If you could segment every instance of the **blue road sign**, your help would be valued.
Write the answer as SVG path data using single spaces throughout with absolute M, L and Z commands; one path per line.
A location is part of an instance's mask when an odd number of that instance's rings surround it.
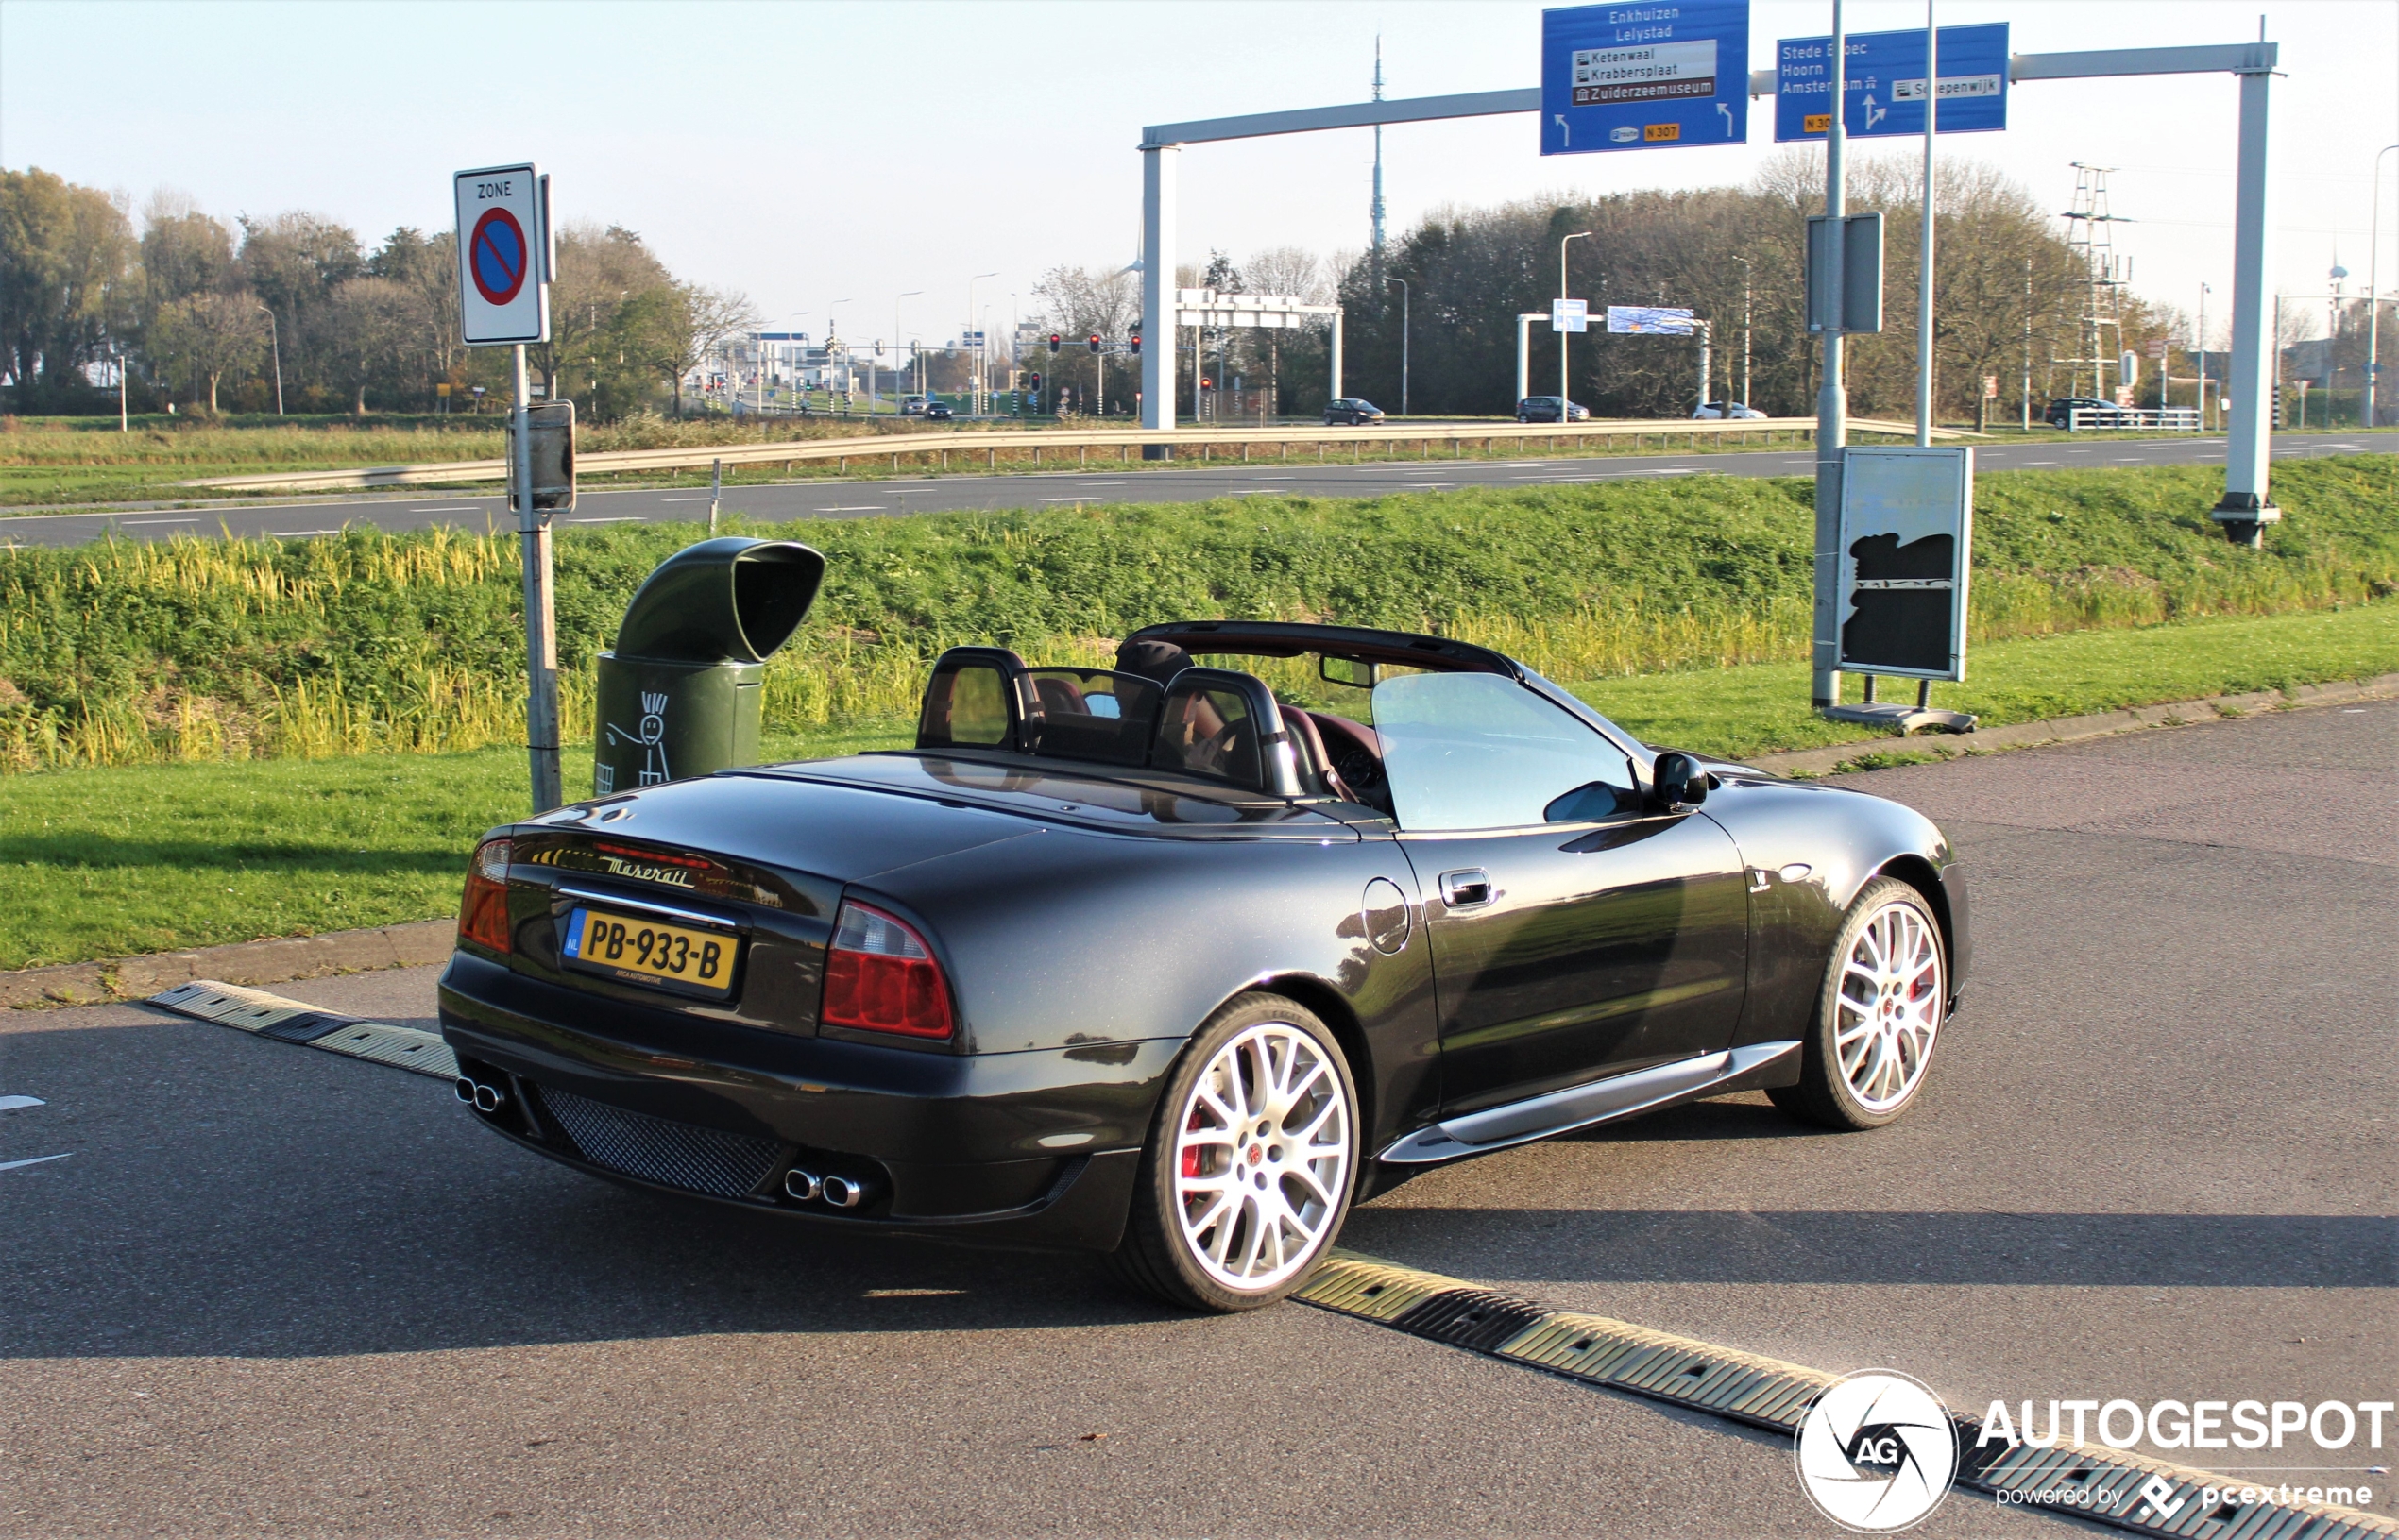
M 1669 0 L 1665 3 L 1603 4 L 1543 11 L 1541 155 L 1744 143 L 1747 135 L 1749 0 Z
M 1850 138 L 1922 135 L 1927 74 L 1924 29 L 1848 35 L 1844 126 Z M 2009 62 L 2008 25 L 2003 23 L 1939 28 L 1939 133 L 1997 131 L 2006 128 Z M 1777 49 L 1776 140 L 1786 143 L 1826 138 L 1829 127 L 1829 37 L 1780 40 Z

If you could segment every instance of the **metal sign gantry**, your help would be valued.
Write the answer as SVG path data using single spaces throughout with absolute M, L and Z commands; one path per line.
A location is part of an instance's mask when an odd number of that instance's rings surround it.
M 2239 77 L 2232 371 L 2224 388 L 2234 402 L 2227 447 L 2225 491 L 2212 515 L 2235 540 L 2254 545 L 2261 525 L 2280 519 L 2269 490 L 2271 377 L 2270 269 L 2271 187 L 2268 152 L 2271 86 L 2279 60 L 2276 42 L 2259 42 L 2013 55 L 2008 61 L 2008 82 L 2184 74 L 2230 74 Z M 1142 133 L 1144 315 L 1164 316 L 1173 310 L 1180 151 L 1184 145 L 1351 127 L 1541 111 L 1542 91 L 1533 88 L 1379 101 L 1149 126 Z M 1144 454 L 1164 459 L 1174 429 L 1171 351 L 1161 347 L 1143 356 L 1143 428 L 1161 436 Z M 1774 94 L 1776 71 L 1752 71 L 1751 96 Z

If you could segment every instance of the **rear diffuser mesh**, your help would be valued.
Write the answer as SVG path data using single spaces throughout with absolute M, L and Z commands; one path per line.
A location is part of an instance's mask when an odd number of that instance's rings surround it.
M 721 1197 L 745 1197 L 760 1187 L 783 1161 L 784 1146 L 776 1141 L 696 1126 L 621 1108 L 558 1089 L 541 1087 L 540 1099 L 588 1161 L 645 1181 Z
M 1589 1383 L 1665 1401 L 1795 1436 L 1814 1398 L 1841 1377 L 1591 1314 L 1557 1311 L 1448 1277 L 1336 1250 L 1293 1299 Z M 1980 1424 L 1956 1417 L 1960 1452 L 1957 1485 L 1993 1495 L 2074 1485 L 2111 1495 L 2114 1507 L 2076 1507 L 2069 1516 L 2143 1534 L 2218 1540 L 2357 1540 L 2399 1535 L 2399 1522 L 2352 1509 L 2303 1502 L 2262 1502 L 2225 1512 L 2198 1501 L 2203 1490 L 2239 1488 L 2223 1477 L 2119 1450 L 2067 1444 L 2050 1449 L 1977 1445 Z M 2164 1508 L 2143 1500 L 2154 1481 Z

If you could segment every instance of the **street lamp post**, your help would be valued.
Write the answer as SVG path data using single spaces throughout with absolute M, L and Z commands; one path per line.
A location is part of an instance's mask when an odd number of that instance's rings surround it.
M 893 333 L 894 348 L 906 348 L 905 336 L 901 323 L 901 301 L 908 297 L 922 296 L 923 291 L 910 291 L 894 296 L 894 324 Z
M 838 327 L 834 313 L 838 306 L 852 301 L 846 298 L 827 304 L 826 315 L 827 341 L 825 349 L 828 371 L 832 365 L 833 350 L 838 341 Z M 845 362 L 843 368 L 844 397 L 848 396 L 848 369 Z M 830 388 L 828 380 L 828 409 L 830 406 Z
M 2376 390 L 2379 369 L 2378 348 L 2379 288 L 2378 246 L 2380 228 L 2379 207 L 2382 157 L 2399 150 L 2399 143 L 2380 149 L 2375 157 L 2369 274 L 2369 330 L 2366 367 L 2364 425 L 2369 428 L 2376 426 Z
M 1736 259 L 1744 269 L 1743 311 L 1742 371 L 1741 402 L 1744 407 L 1751 406 L 1751 301 L 1753 272 L 1752 262 L 1746 259 Z
M 2194 349 L 2196 360 L 2199 420 L 2203 432 L 2206 430 L 2205 368 L 2204 364 L 2205 335 L 2204 325 L 2206 298 L 2212 291 L 2209 285 L 2203 282 L 2200 286 L 2200 295 L 2195 329 Z
M 1569 333 L 1560 329 L 1557 333 L 1560 347 L 1560 421 L 1565 422 L 1571 401 L 1568 364 Z M 1566 235 L 1560 239 L 1560 281 L 1558 298 L 1562 301 L 1568 298 L 1567 245 L 1571 240 L 1589 237 L 1595 232 L 1586 230 Z
M 974 376 L 970 398 L 970 414 L 978 416 L 982 415 L 987 362 L 987 344 L 978 318 L 975 300 L 975 285 L 983 278 L 997 277 L 996 271 L 970 276 L 966 325 L 976 337 L 973 370 Z
M 1409 400 L 1410 300 L 1410 287 L 1407 280 L 1386 274 L 1385 283 L 1397 283 L 1403 288 L 1403 373 L 1402 414 L 1404 417 L 1410 415 Z
M 280 417 L 284 415 L 284 398 L 280 365 L 280 329 L 275 314 L 270 307 L 259 303 L 255 308 L 267 314 L 270 322 L 270 334 L 274 364 L 274 376 L 276 386 L 277 414 Z

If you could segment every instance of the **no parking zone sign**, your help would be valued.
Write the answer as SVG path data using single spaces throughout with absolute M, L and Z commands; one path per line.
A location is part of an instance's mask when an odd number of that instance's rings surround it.
M 550 338 L 548 290 L 553 267 L 547 179 L 533 163 L 458 172 L 454 178 L 463 340 L 468 347 L 542 343 Z

